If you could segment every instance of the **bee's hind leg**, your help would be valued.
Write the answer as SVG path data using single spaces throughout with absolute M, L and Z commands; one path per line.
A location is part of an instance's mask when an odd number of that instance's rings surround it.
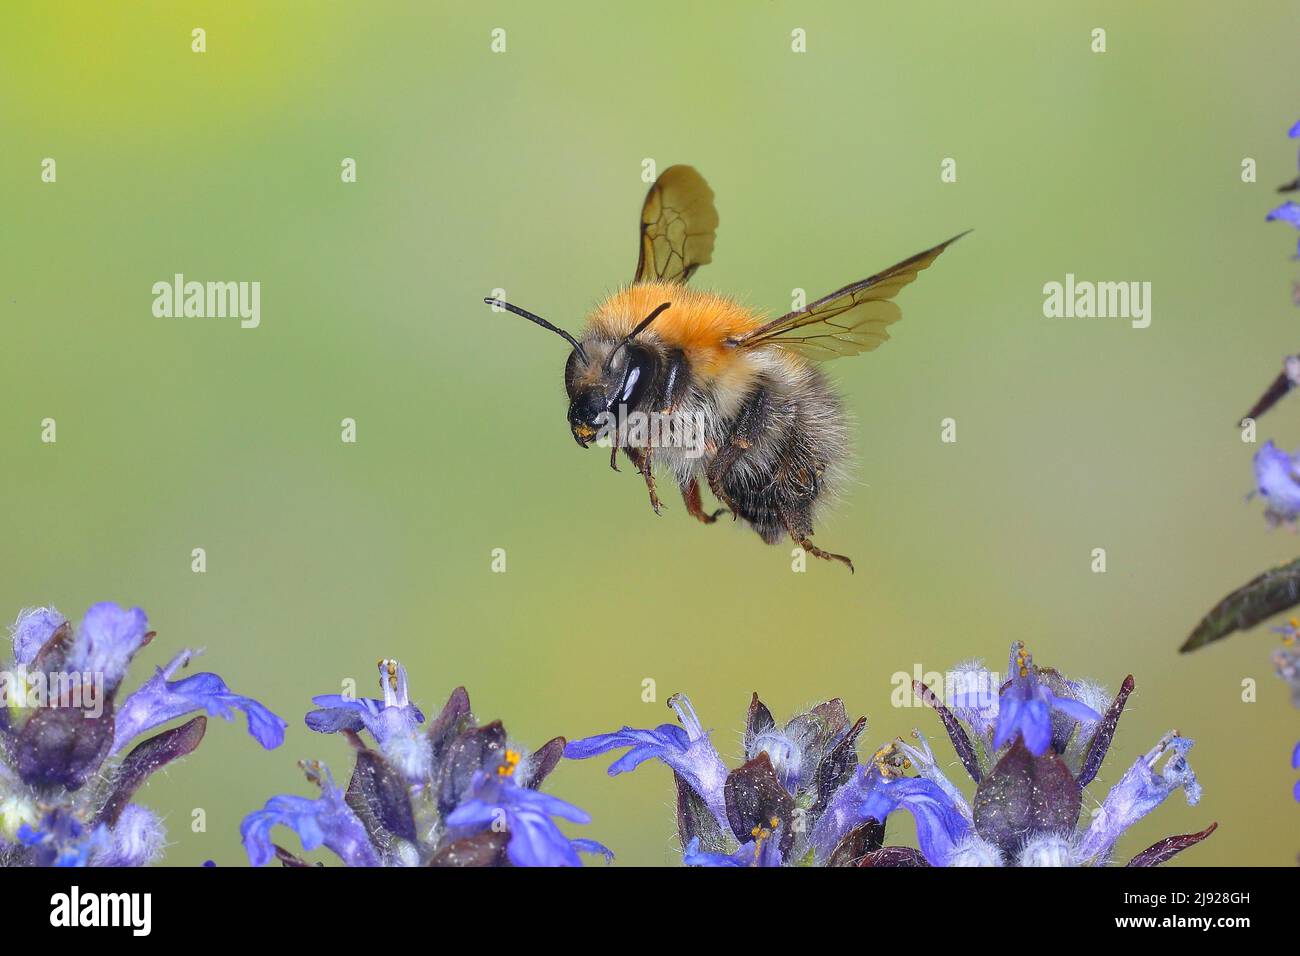
M 835 560 L 841 562 L 847 566 L 852 574 L 855 570 L 852 560 L 847 556 L 822 550 L 812 543 L 810 539 L 811 530 L 804 532 L 784 509 L 779 509 L 779 514 L 792 540 L 807 553 L 824 560 Z
M 826 560 L 833 560 L 841 562 L 847 566 L 852 574 L 855 570 L 852 560 L 848 556 L 823 550 L 814 545 L 808 537 L 799 538 L 794 537 L 795 542 L 807 553 L 811 554 L 815 557 Z
M 688 514 L 706 524 L 715 523 L 719 516 L 727 512 L 727 508 L 720 508 L 711 513 L 704 512 L 698 480 L 693 479 L 687 484 L 682 486 L 681 490 Z
M 662 513 L 662 504 L 657 494 L 653 473 L 651 448 L 642 449 L 627 447 L 624 450 L 629 459 L 642 475 L 646 483 L 651 505 L 657 516 Z

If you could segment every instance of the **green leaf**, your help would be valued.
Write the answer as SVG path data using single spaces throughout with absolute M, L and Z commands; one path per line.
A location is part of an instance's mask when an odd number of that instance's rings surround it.
M 1300 557 L 1289 563 L 1265 572 L 1223 598 L 1197 625 L 1180 649 L 1184 654 L 1227 636 L 1237 630 L 1249 630 L 1268 618 L 1300 604 Z

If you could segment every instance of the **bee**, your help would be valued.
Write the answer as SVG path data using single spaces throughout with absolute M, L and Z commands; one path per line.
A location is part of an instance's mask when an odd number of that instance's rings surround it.
M 873 350 L 889 338 L 888 327 L 902 317 L 893 297 L 964 233 L 770 322 L 730 297 L 686 287 L 698 267 L 711 261 L 719 219 L 709 185 L 693 167 L 677 164 L 665 170 L 647 192 L 641 213 L 639 258 L 632 283 L 609 296 L 592 311 L 580 339 L 535 314 L 496 297 L 484 303 L 518 315 L 564 338 L 572 348 L 564 370 L 570 431 L 580 447 L 587 448 L 599 437 L 608 438 L 615 471 L 620 449 L 644 479 L 655 514 L 662 508 L 655 481 L 656 466 L 671 475 L 681 492 L 689 515 L 708 525 L 727 512 L 747 523 L 770 545 L 787 537 L 808 554 L 854 567 L 848 556 L 823 550 L 813 543 L 814 521 L 845 479 L 849 432 L 842 403 L 818 365 L 822 361 Z M 700 491 L 703 482 L 723 508 L 706 511 Z M 647 430 L 644 419 L 656 414 L 668 427 Z

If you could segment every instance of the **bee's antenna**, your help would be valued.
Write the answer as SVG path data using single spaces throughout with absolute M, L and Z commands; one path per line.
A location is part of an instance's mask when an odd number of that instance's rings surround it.
M 580 342 L 569 333 L 537 315 L 516 306 L 502 299 L 488 297 L 483 300 L 488 305 L 505 309 L 559 335 L 569 342 L 586 363 L 587 356 Z
M 609 354 L 604 364 L 606 371 L 610 368 L 614 356 L 643 330 L 647 327 L 663 312 L 672 306 L 670 302 L 666 302 L 659 305 L 626 336 Z

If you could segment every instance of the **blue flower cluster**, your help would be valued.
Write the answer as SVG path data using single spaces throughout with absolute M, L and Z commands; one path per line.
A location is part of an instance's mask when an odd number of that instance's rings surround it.
M 162 821 L 132 798 L 152 773 L 194 750 L 205 736 L 206 714 L 232 721 L 237 711 L 245 714 L 249 733 L 267 750 L 282 744 L 286 723 L 254 699 L 234 693 L 216 673 L 201 673 L 173 680 L 198 652 L 184 649 L 122 701 L 117 694 L 135 654 L 153 639 L 144 611 L 102 602 L 90 608 L 75 631 L 59 612 L 47 607 L 23 611 L 12 628 L 12 655 L 6 670 L 5 702 L 0 711 L 0 860 L 6 866 L 138 866 L 159 858 L 166 838 Z M 134 742 L 167 722 L 196 713 L 201 714 L 180 725 Z
M 1268 441 L 1254 457 L 1255 491 L 1266 503 L 1265 517 L 1272 526 L 1282 523 L 1294 524 L 1300 515 L 1300 455 L 1292 455 Z M 1287 356 L 1283 363 L 1283 370 L 1246 415 L 1246 419 L 1257 419 L 1300 382 L 1300 356 Z M 1266 220 L 1285 222 L 1300 230 L 1300 205 L 1289 200 L 1267 213 Z M 1300 178 L 1292 183 L 1280 187 L 1278 192 L 1288 192 L 1300 188 Z M 1300 121 L 1288 130 L 1292 139 L 1300 137 Z
M 975 681 L 988 673 L 975 663 L 958 668 L 946 703 L 920 683 L 913 693 L 937 713 L 975 789 L 969 798 L 942 770 L 924 736 L 890 742 L 862 761 L 857 751 L 867 720 L 851 720 L 841 700 L 829 700 L 780 724 L 755 693 L 746 716 L 743 764 L 729 770 L 685 695 L 670 698 L 676 721 L 650 729 L 625 728 L 568 743 L 558 736 L 530 753 L 511 741 L 500 721 L 479 724 L 462 687 L 431 721 L 410 698 L 405 668 L 390 659 L 378 662 L 382 698 L 319 695 L 304 721 L 311 731 L 345 737 L 356 760 L 344 787 L 317 761 L 302 765 L 318 796 L 276 795 L 242 820 L 241 833 L 250 863 L 306 867 L 307 860 L 272 839 L 277 827 L 293 831 L 305 852 L 325 847 L 348 866 L 579 866 L 585 853 L 613 859 L 601 843 L 569 837 L 559 825 L 591 822 L 584 811 L 539 789 L 563 757 L 585 759 L 620 750 L 608 773 L 617 776 L 653 759 L 671 768 L 675 778 L 677 827 L 686 864 L 696 866 L 838 866 L 1091 865 L 1109 863 L 1122 833 L 1179 789 L 1194 805 L 1201 790 L 1186 758 L 1192 742 L 1172 731 L 1128 769 L 1081 824 L 1083 795 L 1103 764 L 1134 682 L 1128 677 L 1112 701 L 1096 686 L 1040 668 L 1020 643 L 1013 644 L 1006 679 Z M 206 730 L 206 714 L 230 720 L 242 712 L 251 736 L 268 750 L 283 743 L 286 723 L 254 699 L 235 693 L 214 673 L 177 677 L 196 652 L 184 650 L 119 701 L 119 691 L 133 657 L 153 638 L 143 611 L 105 603 L 92 606 L 77 629 L 47 607 L 22 612 L 12 629 L 12 652 L 0 721 L 0 865 L 144 865 L 160 857 L 165 838 L 160 818 L 133 799 L 150 774 L 196 749 Z M 1201 832 L 1169 837 L 1138 854 L 1129 865 L 1155 865 L 1209 836 L 1215 824 Z M 918 848 L 887 844 L 887 825 L 898 810 L 914 817 Z M 1295 680 L 1295 654 L 1278 658 L 1279 671 Z M 1298 624 L 1285 639 L 1292 650 Z
M 970 799 L 945 775 L 919 730 L 912 745 L 899 740 L 878 749 L 866 763 L 858 760 L 856 745 L 866 720 L 849 721 L 840 700 L 827 701 L 779 727 L 755 694 L 748 713 L 744 765 L 728 772 L 686 698 L 678 694 L 669 702 L 679 721 L 649 730 L 625 728 L 569 743 L 565 756 L 581 760 L 616 750 L 627 751 L 608 768 L 616 776 L 654 758 L 672 769 L 676 780 L 678 831 L 687 865 L 716 866 L 848 865 L 865 866 L 990 866 L 1101 865 L 1110 862 L 1122 833 L 1179 789 L 1195 804 L 1201 789 L 1185 757 L 1193 742 L 1172 731 L 1124 773 L 1086 824 L 1080 823 L 1084 789 L 1093 781 L 1107 753 L 1134 680 L 1129 676 L 1109 706 L 1095 685 L 1068 680 L 1052 669 L 1037 667 L 1022 644 L 1012 645 L 1008 677 L 996 693 L 956 693 L 951 710 L 928 688 L 918 684 L 915 693 L 938 712 L 960 760 L 976 786 Z M 1215 824 L 1198 833 L 1172 836 L 1139 853 L 1129 865 L 1154 866 L 1210 835 Z M 914 817 L 919 848 L 885 845 L 888 820 L 899 809 Z M 976 682 L 957 680 L 956 687 L 973 687 Z M 966 664 L 971 677 L 982 669 Z
M 353 699 L 335 694 L 314 697 L 317 708 L 306 715 L 306 725 L 315 732 L 344 734 L 355 750 L 356 763 L 345 791 L 319 762 L 304 765 L 309 780 L 319 787 L 320 797 L 276 796 L 245 818 L 240 829 L 249 860 L 255 867 L 276 858 L 289 867 L 309 865 L 291 851 L 272 842 L 272 829 L 281 825 L 296 833 L 305 852 L 324 846 L 349 866 L 580 866 L 582 852 L 612 858 L 612 854 L 596 841 L 567 838 L 555 819 L 586 825 L 590 818 L 582 810 L 538 789 L 562 757 L 565 741 L 556 737 L 529 754 L 510 742 L 500 721 L 479 725 L 472 714 L 466 689 L 457 687 L 436 719 L 426 725 L 424 714 L 409 698 L 406 670 L 393 660 L 378 662 L 383 699 Z M 375 746 L 369 746 L 360 735 L 367 732 Z
M 1294 530 L 1300 517 L 1300 453 L 1290 454 L 1268 441 L 1254 457 L 1255 491 L 1266 503 L 1265 516 L 1270 525 L 1287 524 Z M 1297 634 L 1300 630 L 1300 622 L 1293 618 L 1288 625 L 1272 628 L 1284 635 L 1284 646 L 1275 653 L 1274 660 L 1278 674 L 1290 685 L 1293 702 L 1300 707 L 1300 655 L 1295 648 Z M 1300 356 L 1292 355 L 1284 359 L 1283 370 L 1248 413 L 1247 418 L 1254 419 L 1272 407 L 1280 398 L 1300 385 Z M 1300 205 L 1289 200 L 1267 213 L 1266 220 L 1285 222 L 1300 230 Z M 1280 193 L 1300 190 L 1300 177 L 1278 188 Z M 1292 768 L 1300 771 L 1300 744 L 1296 744 L 1291 757 Z M 1300 120 L 1290 127 L 1288 134 L 1291 139 L 1300 138 Z M 1300 783 L 1296 783 L 1294 791 L 1295 798 L 1300 801 Z M 1295 258 L 1300 258 L 1300 243 Z

